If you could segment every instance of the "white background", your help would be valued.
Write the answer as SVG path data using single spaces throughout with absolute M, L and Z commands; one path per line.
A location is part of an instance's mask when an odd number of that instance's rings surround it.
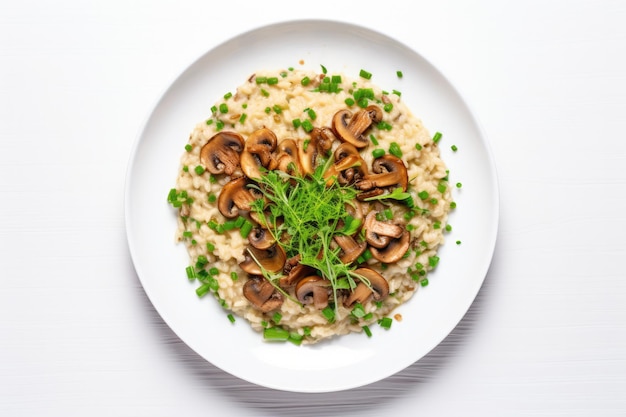
M 0 1 L 0 333 L 0 416 L 293 416 L 461 415 L 466 416 L 621 416 L 626 415 L 626 225 L 626 6 L 623 1 L 527 1 L 344 2 L 321 0 L 280 4 L 240 1 Z M 200 358 L 174 335 L 148 301 L 131 264 L 124 227 L 124 187 L 128 158 L 142 124 L 161 93 L 188 64 L 213 46 L 246 30 L 275 22 L 303 18 L 327 18 L 360 24 L 385 33 L 416 49 L 443 71 L 463 93 L 481 121 L 493 151 L 499 175 L 501 220 L 493 263 L 475 303 L 451 335 L 423 359 L 390 378 L 362 388 L 331 394 L 296 394 L 257 387 L 224 373 Z

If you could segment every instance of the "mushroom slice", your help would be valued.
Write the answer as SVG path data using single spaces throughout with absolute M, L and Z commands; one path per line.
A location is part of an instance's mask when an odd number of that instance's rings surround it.
M 381 109 L 375 105 L 371 105 L 353 115 L 349 110 L 345 109 L 339 111 L 333 116 L 332 123 L 332 129 L 335 134 L 341 141 L 350 143 L 358 148 L 363 148 L 369 146 L 369 140 L 362 135 L 371 125 L 372 123 L 381 121 L 383 114 Z M 349 117 L 351 122 L 346 122 Z
M 367 248 L 367 242 L 357 242 L 352 236 L 342 235 L 337 235 L 333 237 L 334 240 L 341 249 L 340 261 L 346 264 L 350 264 L 356 260 L 360 256 L 364 253 Z
M 262 128 L 253 132 L 247 139 L 245 143 L 245 148 L 241 154 L 240 161 L 241 169 L 248 178 L 253 179 L 257 179 L 261 177 L 261 168 L 273 169 L 275 162 L 272 153 L 276 148 L 277 144 L 277 137 L 270 129 Z
M 238 177 L 225 184 L 218 197 L 217 204 L 219 210 L 221 214 L 228 218 L 234 218 L 238 216 L 240 210 L 243 211 L 249 211 L 251 208 L 251 203 L 257 199 L 255 196 L 247 186 L 250 182 L 244 177 Z
M 358 302 L 362 304 L 368 301 L 370 297 L 377 301 L 389 296 L 389 285 L 385 278 L 377 272 L 370 268 L 365 267 L 355 269 L 354 273 L 366 279 L 370 283 L 367 284 L 361 280 L 356 287 L 344 301 L 344 306 L 349 308 Z
M 295 175 L 299 173 L 301 169 L 298 157 L 298 146 L 295 140 L 288 138 L 280 142 L 277 149 L 276 162 L 277 168 L 282 171 L 291 175 Z
M 353 272 L 365 278 L 369 281 L 369 285 L 373 292 L 373 299 L 377 301 L 383 299 L 389 295 L 389 285 L 387 281 L 381 274 L 370 268 L 364 267 L 358 268 Z
M 252 275 L 262 275 L 264 271 L 275 273 L 282 271 L 286 261 L 286 256 L 285 252 L 281 246 L 276 243 L 267 249 L 263 250 L 257 249 L 252 246 L 247 247 L 247 253 L 244 261 L 239 264 L 244 271 Z
M 283 296 L 271 283 L 261 276 L 253 276 L 243 285 L 243 295 L 256 309 L 266 313 L 277 309 L 283 304 Z
M 331 150 L 335 137 L 332 130 L 327 127 L 318 128 L 320 127 L 314 127 L 310 134 L 312 140 L 316 145 L 317 150 L 321 153 L 325 155 Z
M 264 250 L 268 249 L 275 244 L 275 240 L 270 231 L 264 228 L 257 224 L 252 230 L 250 234 L 248 234 L 248 240 L 251 246 L 257 249 Z
M 317 275 L 311 275 L 301 279 L 296 286 L 296 296 L 299 301 L 305 305 L 312 304 L 317 309 L 321 310 L 328 306 L 328 300 L 329 302 L 331 282 Z
M 285 288 L 290 287 L 296 284 L 302 279 L 307 276 L 313 275 L 317 272 L 313 267 L 306 265 L 298 264 L 291 268 L 286 275 L 280 278 L 280 287 Z
M 410 244 L 410 233 L 405 229 L 399 238 L 391 239 L 386 247 L 381 248 L 371 247 L 370 250 L 373 257 L 383 263 L 387 264 L 397 262 L 404 256 L 408 249 Z
M 244 148 L 244 141 L 240 134 L 233 132 L 227 131 L 223 131 L 216 134 L 201 148 L 199 159 L 209 172 L 213 174 L 218 174 L 225 173 L 228 175 L 232 175 L 239 165 L 239 156 Z
M 403 191 L 406 191 L 408 184 L 408 173 L 403 161 L 399 158 L 390 154 L 386 154 L 381 157 L 374 160 L 372 164 L 372 169 L 373 173 L 366 175 L 364 179 L 359 181 L 355 184 L 358 189 L 366 191 L 374 188 L 387 187 L 395 185 L 402 188 Z
M 367 301 L 372 294 L 372 290 L 363 282 L 359 282 L 354 290 L 352 290 L 347 298 L 343 301 L 345 308 L 351 308 L 354 304 L 359 303 L 363 304 Z
M 398 225 L 380 221 L 376 219 L 377 213 L 378 212 L 372 211 L 366 216 L 363 226 L 365 230 L 365 235 L 367 243 L 374 248 L 383 248 L 388 246 L 391 239 L 401 237 L 405 229 Z

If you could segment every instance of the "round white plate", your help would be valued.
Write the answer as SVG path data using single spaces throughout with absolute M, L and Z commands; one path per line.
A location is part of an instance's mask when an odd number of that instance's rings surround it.
M 191 65 L 177 78 L 156 104 L 134 146 L 128 168 L 125 194 L 126 226 L 130 252 L 138 275 L 147 295 L 163 319 L 186 344 L 215 366 L 244 380 L 267 387 L 296 392 L 330 392 L 362 386 L 393 375 L 421 358 L 442 341 L 464 316 L 482 285 L 494 251 L 498 221 L 498 191 L 495 167 L 489 147 L 472 112 L 455 87 L 427 60 L 403 44 L 385 35 L 369 29 L 339 22 L 310 20 L 279 23 L 246 32 L 210 50 Z M 441 260 L 435 272 L 429 274 L 430 285 L 420 289 L 410 301 L 396 311 L 404 318 L 394 322 L 390 331 L 372 325 L 373 337 L 354 334 L 311 346 L 264 342 L 242 318 L 231 324 L 225 312 L 212 297 L 198 298 L 184 271 L 189 262 L 184 245 L 175 244 L 176 213 L 166 202 L 167 192 L 174 186 L 181 154 L 193 126 L 210 115 L 210 107 L 228 91 L 232 91 L 258 69 L 309 68 L 319 70 L 323 64 L 330 73 L 341 72 L 356 78 L 361 68 L 373 73 L 372 81 L 384 89 L 401 91 L 403 99 L 431 132 L 442 131 L 442 155 L 450 170 L 450 183 L 463 183 L 453 196 L 459 207 L 451 214 L 450 223 L 453 228 L 439 254 Z M 404 73 L 401 79 L 396 74 L 397 69 Z M 453 144 L 459 148 L 457 152 L 450 151 Z

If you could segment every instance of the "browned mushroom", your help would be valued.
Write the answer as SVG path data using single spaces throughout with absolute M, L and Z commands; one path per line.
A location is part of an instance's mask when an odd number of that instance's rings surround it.
M 356 260 L 360 256 L 364 253 L 367 248 L 367 242 L 363 241 L 358 243 L 352 236 L 342 235 L 337 235 L 333 237 L 334 240 L 341 249 L 340 260 L 345 264 L 350 264 Z
M 275 239 L 269 230 L 258 225 L 256 225 L 248 235 L 248 240 L 251 246 L 257 249 L 264 250 L 268 249 L 275 243 Z
M 376 216 L 379 213 L 375 211 L 370 211 L 366 217 L 363 226 L 367 243 L 374 248 L 383 248 L 388 246 L 391 239 L 401 237 L 404 230 L 401 226 L 394 224 L 377 220 Z
M 328 306 L 331 282 L 317 275 L 311 275 L 301 279 L 296 286 L 296 296 L 299 301 L 305 305 L 312 304 L 317 309 L 321 310 Z
M 350 143 L 346 142 L 338 146 L 333 155 L 335 162 L 328 168 L 324 174 L 324 178 L 328 178 L 327 185 L 331 185 L 335 176 L 341 185 L 346 185 L 351 184 L 367 175 L 367 167 L 356 147 Z
M 244 177 L 238 177 L 225 184 L 218 197 L 217 204 L 220 213 L 228 218 L 234 218 L 238 216 L 241 211 L 250 211 L 251 207 L 250 204 L 257 199 L 257 198 L 247 186 L 249 184 L 249 180 Z
M 363 267 L 355 269 L 354 273 L 364 278 L 367 282 L 367 283 L 360 279 L 356 287 L 344 301 L 344 306 L 351 307 L 358 302 L 362 304 L 366 302 L 371 297 L 377 301 L 389 296 L 389 285 L 385 278 L 377 272 L 370 268 Z
M 301 168 L 298 156 L 298 147 L 296 141 L 293 139 L 288 138 L 281 141 L 278 146 L 277 151 L 276 160 L 277 168 L 282 171 L 291 175 L 297 175 L 301 170 Z
M 244 271 L 252 275 L 262 275 L 264 271 L 272 273 L 276 273 L 282 270 L 286 261 L 286 256 L 285 252 L 281 246 L 276 243 L 267 249 L 262 250 L 249 246 L 247 249 L 248 252 L 245 256 L 245 260 L 239 264 Z
M 350 143 L 358 148 L 363 148 L 368 146 L 371 141 L 362 134 L 374 123 L 381 122 L 383 115 L 382 111 L 377 105 L 371 105 L 353 115 L 351 111 L 347 109 L 340 110 L 333 116 L 332 123 L 332 129 L 335 134 L 341 141 Z M 350 118 L 349 122 L 346 120 Z
M 277 143 L 277 137 L 270 129 L 262 128 L 255 131 L 249 136 L 245 142 L 245 146 L 240 158 L 241 169 L 246 176 L 251 179 L 259 179 L 261 176 L 261 169 L 274 169 L 276 162 L 273 158 L 272 152 L 276 149 Z
M 317 271 L 312 267 L 307 265 L 299 264 L 298 264 L 290 268 L 283 277 L 280 278 L 279 283 L 282 288 L 287 288 L 292 286 L 298 283 L 302 279 L 307 276 L 314 275 Z
M 410 244 L 410 233 L 405 229 L 399 238 L 391 239 L 385 247 L 381 248 L 371 247 L 370 250 L 373 257 L 383 263 L 387 264 L 397 262 L 404 256 L 408 249 Z
M 356 187 L 364 191 L 383 187 L 396 186 L 402 188 L 403 191 L 406 191 L 408 184 L 408 173 L 403 161 L 399 158 L 390 154 L 386 154 L 376 159 L 372 162 L 372 173 L 366 175 L 364 179 L 356 182 Z
M 281 306 L 284 300 L 283 296 L 271 283 L 261 276 L 252 276 L 246 282 L 243 287 L 243 295 L 256 309 L 266 313 L 275 310 Z
M 335 139 L 333 132 L 330 128 L 326 127 L 314 127 L 310 134 L 311 139 L 316 145 L 317 149 L 321 154 L 326 155 L 328 151 L 330 151 L 333 143 Z
M 363 277 L 369 281 L 369 285 L 373 292 L 373 299 L 377 301 L 387 297 L 389 294 L 389 285 L 386 279 L 380 274 L 374 270 L 370 268 L 366 267 L 358 268 L 353 272 Z
M 216 134 L 201 148 L 200 155 L 200 161 L 210 173 L 215 174 L 225 173 L 228 175 L 232 175 L 239 165 L 240 154 L 243 150 L 244 146 L 244 140 L 240 135 L 234 132 L 227 131 L 223 131 Z

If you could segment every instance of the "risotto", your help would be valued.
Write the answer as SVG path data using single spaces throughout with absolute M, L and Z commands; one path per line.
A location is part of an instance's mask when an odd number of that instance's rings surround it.
M 418 288 L 428 285 L 428 273 L 438 265 L 437 249 L 443 244 L 452 199 L 447 170 L 438 150 L 439 132 L 432 136 L 401 99 L 399 91 L 386 92 L 370 81 L 370 74 L 362 71 L 359 77 L 327 73 L 299 69 L 265 70 L 251 75 L 244 83 L 215 103 L 208 119 L 196 124 L 185 147 L 175 188 L 170 189 L 168 200 L 178 212 L 177 240 L 185 244 L 191 259 L 186 276 L 195 283 L 198 296 L 213 295 L 224 308 L 229 319 L 243 318 L 267 340 L 288 340 L 297 343 L 314 343 L 331 337 L 359 331 L 371 335 L 370 326 L 380 325 L 388 329 L 393 321 L 389 314 L 398 306 L 410 299 Z

